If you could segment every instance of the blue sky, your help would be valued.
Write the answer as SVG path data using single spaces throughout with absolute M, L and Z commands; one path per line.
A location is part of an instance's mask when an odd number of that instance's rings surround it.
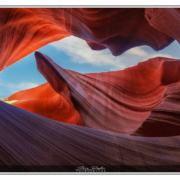
M 175 41 L 170 45 L 164 49 L 160 51 L 155 51 L 151 48 L 147 46 L 142 46 L 130 49 L 124 53 L 120 56 L 116 57 L 112 56 L 112 55 L 108 49 L 100 51 L 95 51 L 91 50 L 84 40 L 71 36 L 55 42 L 49 44 L 37 50 L 47 55 L 59 65 L 64 68 L 73 70 L 81 73 L 100 72 L 121 70 L 135 65 L 139 62 L 141 62 L 153 57 L 159 56 L 168 57 L 176 59 L 180 59 L 180 47 L 179 42 Z M 0 73 L 0 98 L 6 97 L 18 91 L 30 88 L 35 87 L 46 82 L 43 76 L 37 71 L 34 53 L 30 54 L 14 64 L 8 67 Z

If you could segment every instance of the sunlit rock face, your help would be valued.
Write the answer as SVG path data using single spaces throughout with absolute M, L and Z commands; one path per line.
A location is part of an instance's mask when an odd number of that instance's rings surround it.
M 0 13 L 0 35 L 1 43 L 0 54 L 1 58 L 0 65 L 0 70 L 1 70 L 14 63 L 27 55 L 31 53 L 35 50 L 51 42 L 59 40 L 65 37 L 69 36 L 69 33 L 61 27 L 56 24 L 55 20 L 53 15 L 50 15 L 52 10 L 50 12 L 40 8 L 39 9 L 35 8 L 34 9 L 22 8 L 1 8 Z
M 57 81 L 59 82 L 59 89 L 58 93 L 53 90 L 49 83 L 46 83 L 34 88 L 26 90 L 20 91 L 8 97 L 3 99 L 3 101 L 4 101 L 22 109 L 38 114 L 51 119 L 63 122 L 68 123 L 79 125 L 83 125 L 81 117 L 79 113 L 75 109 L 73 104 L 71 100 L 71 96 L 69 90 L 67 86 L 67 83 L 61 81 Z
M 150 25 L 145 17 L 145 8 L 113 8 L 115 9 L 107 8 L 108 9 L 100 8 L 6 8 L 2 8 L 0 14 L 0 35 L 1 43 L 0 54 L 1 58 L 0 65 L 0 70 L 1 70 L 12 64 L 41 47 L 51 42 L 56 41 L 68 36 L 73 35 L 85 40 L 92 49 L 99 50 L 106 48 L 109 48 L 113 55 L 119 55 L 133 47 L 143 45 L 147 45 L 156 50 L 162 49 L 173 41 L 174 36 L 165 33 L 165 34 Z
M 180 65 L 180 61 L 166 58 L 155 58 L 142 62 L 135 66 L 124 70 L 111 72 L 96 73 L 82 74 L 62 68 L 53 62 L 49 57 L 36 51 L 35 55 L 38 69 L 55 90 L 62 84 L 57 81 L 61 78 L 66 81 L 79 113 L 80 113 L 85 126 L 101 130 L 106 130 L 126 134 L 131 134 L 139 128 L 143 122 L 147 119 L 150 114 L 152 109 L 156 107 L 162 100 L 163 96 L 163 91 L 167 85 L 180 81 L 178 68 Z M 169 76 L 164 72 L 170 72 Z

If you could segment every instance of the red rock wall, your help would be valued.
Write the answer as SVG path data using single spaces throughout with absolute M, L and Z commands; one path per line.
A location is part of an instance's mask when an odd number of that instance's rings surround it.
M 92 49 L 100 49 L 109 48 L 113 55 L 119 55 L 133 47 L 143 45 L 147 45 L 156 50 L 162 49 L 174 40 L 169 34 L 165 34 L 150 25 L 144 16 L 145 10 L 144 8 L 113 8 L 115 9 L 107 8 L 108 9 L 100 8 L 2 8 L 0 14 L 0 37 L 1 43 L 0 54 L 1 58 L 0 65 L 0 71 L 41 47 L 51 42 L 56 41 L 68 36 L 73 35 L 85 40 Z

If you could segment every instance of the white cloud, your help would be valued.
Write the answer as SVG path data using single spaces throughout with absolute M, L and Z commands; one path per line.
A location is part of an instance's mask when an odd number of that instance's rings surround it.
M 63 51 L 68 55 L 70 56 L 72 61 L 75 62 L 82 64 L 83 63 L 89 63 L 95 66 L 109 66 L 113 67 L 117 66 L 120 68 L 124 68 L 124 65 L 120 63 L 118 58 L 112 56 L 108 49 L 101 51 L 94 51 L 87 45 L 85 41 L 73 36 L 72 37 L 66 38 L 60 41 L 57 41 L 50 44 L 58 50 Z
M 18 91 L 27 89 L 32 88 L 38 86 L 38 84 L 29 82 L 23 82 L 16 84 L 14 84 L 4 80 L 1 80 L 0 83 L 0 87 L 8 88 L 8 91 L 10 88 L 11 91 L 16 92 Z
M 2 79 L 0 79 L 0 99 L 3 98 L 4 98 L 13 94 L 19 91 L 32 88 L 38 86 L 38 84 L 30 82 L 23 82 L 16 84 L 12 83 Z
M 149 58 L 160 57 L 172 58 L 176 58 L 175 59 L 177 58 L 167 54 L 156 53 L 158 54 L 153 54 L 149 56 Z
M 127 51 L 121 55 L 116 57 L 112 55 L 110 51 L 107 49 L 99 51 L 94 51 L 87 45 L 85 41 L 76 37 L 72 36 L 65 38 L 62 40 L 51 43 L 49 44 L 54 47 L 58 50 L 60 51 L 64 51 L 68 56 L 70 56 L 72 61 L 78 63 L 82 64 L 83 63 L 89 63 L 95 66 L 108 66 L 110 71 L 120 70 L 133 66 L 140 62 L 144 61 L 150 58 L 157 57 L 161 57 L 176 58 L 167 54 L 153 53 L 148 53 L 146 50 L 150 47 L 146 46 L 136 47 L 131 49 Z
M 38 84 L 29 82 L 24 82 L 20 83 L 16 85 L 15 86 L 19 89 L 24 89 L 22 90 L 32 88 L 38 86 Z
M 133 48 L 125 52 L 124 54 L 136 55 L 141 56 L 147 56 L 148 55 L 144 50 L 139 47 L 134 47 L 136 48 Z

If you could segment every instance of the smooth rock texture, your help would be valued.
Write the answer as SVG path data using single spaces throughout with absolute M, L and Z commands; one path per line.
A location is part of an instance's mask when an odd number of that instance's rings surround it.
M 82 120 L 80 115 L 74 107 L 74 106 L 71 100 L 71 96 L 69 90 L 67 86 L 67 83 L 64 82 L 59 80 L 58 82 L 59 84 L 59 88 L 57 92 L 56 93 L 49 84 L 50 83 L 46 83 L 31 89 L 20 91 L 6 98 L 2 99 L 4 102 L 9 101 L 10 103 L 11 104 L 15 106 L 23 109 L 43 116 L 57 121 L 79 125 L 83 125 Z
M 142 45 L 147 45 L 156 50 L 160 50 L 170 44 L 174 40 L 173 37 L 163 33 L 150 25 L 145 17 L 145 8 L 1 8 L 0 15 L 0 54 L 1 58 L 0 65 L 0 71 L 36 50 L 41 47 L 51 42 L 56 41 L 68 36 L 73 35 L 85 40 L 92 49 L 99 50 L 106 48 L 109 48 L 113 55 L 119 55 L 131 48 Z
M 156 138 L 139 137 L 119 134 L 108 131 L 102 131 L 55 121 L 21 109 L 0 101 L 0 150 L 1 156 L 0 167 L 0 171 L 11 171 L 50 172 L 76 172 L 76 169 L 80 166 L 93 166 L 104 167 L 106 171 L 123 172 L 123 171 L 130 172 L 178 172 L 180 163 L 180 137 Z
M 106 130 L 126 134 L 131 134 L 135 132 L 149 116 L 151 112 L 151 110 L 161 103 L 163 96 L 163 91 L 167 85 L 180 81 L 179 72 L 180 61 L 171 59 L 158 57 L 142 62 L 135 66 L 120 71 L 97 73 L 82 74 L 62 68 L 52 61 L 49 57 L 38 52 L 35 52 L 35 55 L 38 69 L 44 76 L 54 89 L 56 89 L 59 83 L 54 79 L 63 78 L 67 83 L 71 94 L 78 111 L 81 115 L 84 125 L 88 127 L 102 130 Z

